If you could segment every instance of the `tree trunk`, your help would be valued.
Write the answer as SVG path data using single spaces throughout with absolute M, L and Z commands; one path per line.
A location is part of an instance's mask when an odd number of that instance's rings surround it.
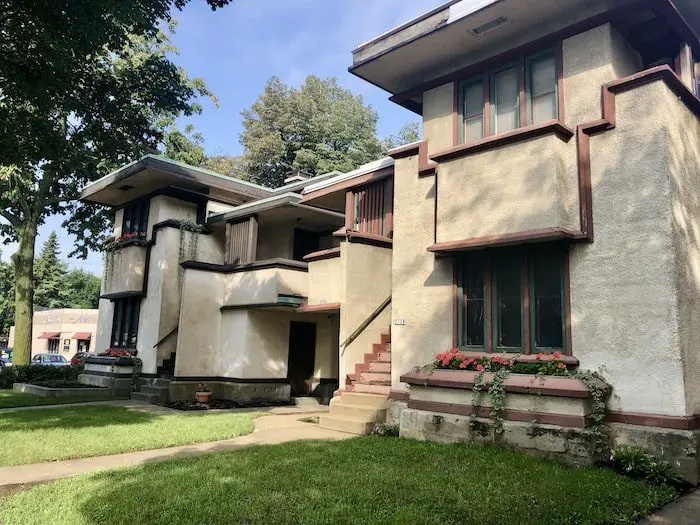
M 29 364 L 31 356 L 32 328 L 33 316 L 33 267 L 35 244 L 37 229 L 36 221 L 31 220 L 22 224 L 18 231 L 19 239 L 19 247 L 13 258 L 15 273 L 15 333 L 13 349 L 13 364 L 20 365 Z

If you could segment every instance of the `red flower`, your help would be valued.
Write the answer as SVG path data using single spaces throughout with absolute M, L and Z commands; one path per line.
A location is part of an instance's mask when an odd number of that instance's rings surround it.
M 553 353 L 553 358 L 557 360 L 559 360 L 560 359 L 562 355 L 561 352 L 558 351 Z
M 476 370 L 482 372 L 480 371 L 484 371 L 484 369 L 485 369 L 483 365 L 479 364 L 478 366 L 477 364 Z
M 567 366 L 563 363 L 559 363 L 557 366 L 557 368 L 561 369 L 565 369 L 566 367 Z
M 451 358 L 448 356 L 442 360 L 443 367 L 444 366 L 448 366 L 450 364 Z
M 467 368 L 467 363 L 464 361 L 463 360 L 459 366 L 462 370 L 463 369 Z
M 451 352 L 454 356 L 455 355 L 459 352 L 459 349 L 455 347 L 456 348 L 452 348 Z

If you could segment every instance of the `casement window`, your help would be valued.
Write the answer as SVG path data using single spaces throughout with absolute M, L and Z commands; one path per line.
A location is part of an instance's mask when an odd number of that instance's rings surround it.
M 525 56 L 518 61 L 465 80 L 459 84 L 458 99 L 458 109 L 459 115 L 458 138 L 461 143 L 469 143 L 490 135 L 505 133 L 523 127 L 559 118 L 558 65 L 557 54 L 553 49 Z
M 353 229 L 358 232 L 369 233 L 389 237 L 393 235 L 393 226 L 391 218 L 393 214 L 393 199 L 392 195 L 393 181 L 391 177 L 363 186 L 353 191 L 354 197 L 354 220 Z
M 125 206 L 123 210 L 122 235 L 127 234 L 146 234 L 147 232 L 149 208 L 149 200 L 145 199 L 144 200 L 136 201 Z
M 513 248 L 467 253 L 459 256 L 456 262 L 457 295 L 455 307 L 457 311 L 457 346 L 496 352 L 544 353 L 569 350 L 566 346 L 566 308 L 568 293 L 566 289 L 566 248 L 559 246 L 541 245 L 527 249 Z
M 59 338 L 55 338 L 53 339 L 49 339 L 48 342 L 48 353 L 53 354 L 59 354 L 60 340 Z
M 131 297 L 114 300 L 114 307 L 111 348 L 123 348 L 136 349 L 141 297 Z

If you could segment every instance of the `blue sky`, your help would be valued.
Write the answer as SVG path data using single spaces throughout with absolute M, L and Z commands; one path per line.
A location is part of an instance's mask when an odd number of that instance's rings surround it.
M 182 12 L 175 14 L 179 22 L 174 42 L 181 52 L 173 61 L 185 68 L 191 76 L 204 78 L 219 100 L 219 110 L 209 101 L 204 102 L 204 111 L 202 115 L 187 119 L 205 137 L 205 147 L 208 154 L 241 154 L 242 150 L 238 140 L 241 129 L 240 111 L 251 105 L 262 91 L 267 80 L 274 74 L 289 85 L 300 85 L 308 74 L 337 78 L 339 84 L 362 96 L 379 114 L 378 133 L 380 137 L 395 133 L 404 123 L 417 119 L 414 114 L 389 102 L 387 93 L 348 73 L 347 68 L 351 63 L 351 51 L 358 45 L 408 20 L 441 4 L 445 0 L 235 0 L 225 9 L 213 12 L 200 0 L 193 0 Z M 65 258 L 72 248 L 73 239 L 61 231 L 61 217 L 51 217 L 40 230 L 37 246 L 38 251 L 52 229 L 58 232 L 63 257 L 71 267 L 81 267 L 100 276 L 102 269 L 102 256 L 93 253 L 85 260 Z M 16 249 L 13 245 L 0 247 L 4 261 Z

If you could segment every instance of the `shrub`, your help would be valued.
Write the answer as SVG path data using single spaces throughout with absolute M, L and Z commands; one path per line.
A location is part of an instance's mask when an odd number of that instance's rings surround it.
M 33 384 L 52 381 L 77 382 L 78 376 L 83 370 L 83 366 L 72 366 L 56 367 L 40 365 L 16 365 L 16 366 L 0 368 L 0 389 L 11 389 L 14 383 L 29 383 Z
M 619 446 L 612 450 L 610 461 L 611 467 L 618 472 L 622 474 L 637 480 L 642 480 L 652 484 L 659 485 L 665 484 L 675 486 L 683 485 L 684 483 L 672 465 L 666 461 L 660 460 L 640 447 L 635 445 L 633 446 Z
M 386 424 L 382 423 L 378 423 L 374 425 L 371 434 L 374 435 L 384 437 L 399 437 L 399 425 Z

